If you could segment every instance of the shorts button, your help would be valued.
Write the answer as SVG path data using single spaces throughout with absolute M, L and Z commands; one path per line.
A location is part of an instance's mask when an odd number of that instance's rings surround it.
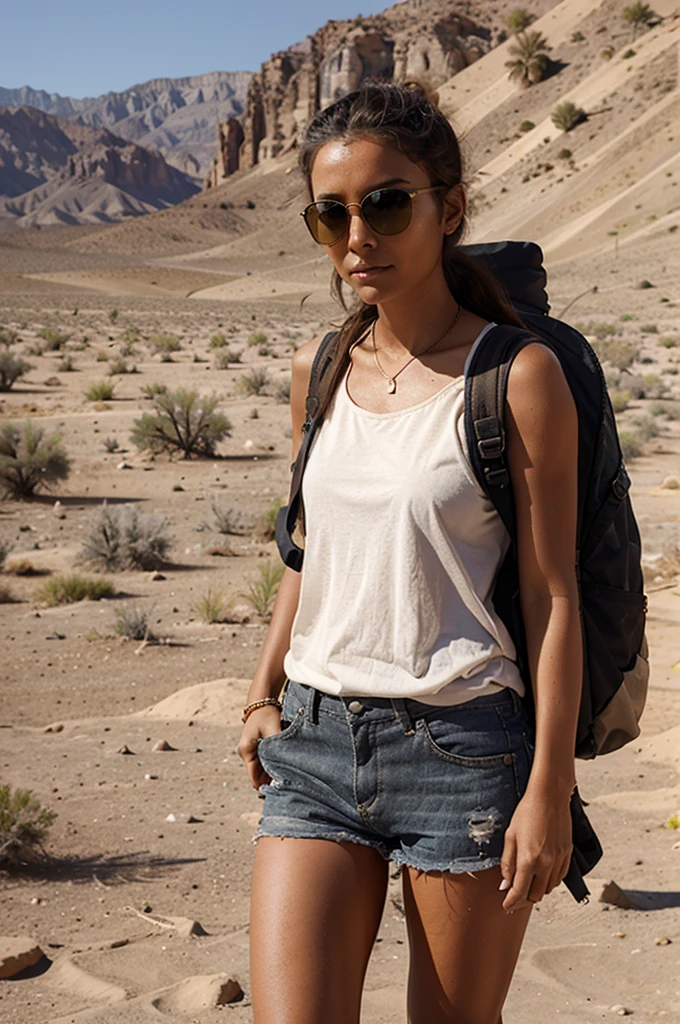
M 351 700 L 348 705 L 348 710 L 353 713 L 357 714 L 363 710 L 363 706 L 361 702 L 357 700 Z
M 504 755 L 503 762 L 506 765 L 512 765 L 514 759 L 512 753 L 507 753 L 509 754 Z

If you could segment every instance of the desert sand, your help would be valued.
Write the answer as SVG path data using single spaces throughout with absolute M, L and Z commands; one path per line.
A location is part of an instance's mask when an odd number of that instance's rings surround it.
M 1 1024 L 138 1024 L 251 1020 L 248 971 L 248 884 L 260 803 L 236 753 L 240 713 L 267 625 L 243 596 L 249 581 L 278 554 L 257 523 L 287 492 L 291 441 L 285 392 L 293 349 L 338 321 L 341 313 L 328 296 L 329 269 L 297 218 L 305 195 L 290 153 L 169 210 L 115 226 L 16 232 L 0 236 L 0 331 L 19 335 L 13 346 L 33 368 L 0 398 L 0 421 L 30 420 L 61 435 L 74 463 L 68 480 L 29 502 L 0 502 L 0 538 L 11 548 L 0 581 L 13 599 L 0 605 L 3 698 L 0 719 L 1 782 L 30 789 L 58 815 L 47 842 L 48 862 L 0 878 L 3 934 L 30 937 L 45 954 L 36 966 L 0 985 Z M 580 71 L 565 69 L 578 102 L 608 111 L 558 138 L 549 120 L 559 75 L 523 93 L 508 84 L 498 52 L 468 69 L 441 90 L 443 104 L 464 122 L 474 198 L 471 239 L 532 238 L 545 246 L 551 305 L 600 345 L 611 338 L 638 351 L 626 375 L 606 366 L 611 389 L 630 392 L 618 424 L 640 450 L 628 463 L 643 544 L 652 676 L 640 739 L 619 752 L 578 766 L 579 785 L 605 849 L 588 906 L 577 906 L 562 886 L 535 909 L 506 1006 L 505 1024 L 591 1024 L 627 1010 L 640 1022 L 680 1023 L 680 833 L 667 825 L 680 808 L 680 347 L 679 314 L 677 18 L 639 38 L 635 57 L 598 63 L 597 18 L 611 18 L 615 5 L 566 0 L 540 21 L 555 46 L 569 47 L 574 28 L 588 29 Z M 112 599 L 47 608 L 35 599 L 38 587 L 58 573 L 80 570 L 79 551 L 103 500 L 163 516 L 173 543 L 161 571 L 108 572 L 117 593 Z M 140 455 L 129 440 L 133 421 L 152 406 L 142 390 L 153 383 L 216 394 L 233 427 L 212 460 Z M 393 1024 L 404 1019 L 407 943 L 398 876 L 393 878 L 365 986 L 364 1024 Z M 145 609 L 158 643 L 123 639 L 115 632 L 116 608 Z M 204 622 L 198 607 L 206 595 L 223 595 L 222 622 Z M 258 369 L 268 374 L 263 394 L 245 396 L 238 381 Z M 613 879 L 636 908 L 624 909 L 598 898 Z M 100 380 L 116 381 L 112 400 L 91 402 L 85 391 Z M 163 333 L 177 337 L 180 347 L 163 362 L 152 341 Z M 213 507 L 234 512 L 236 533 L 218 533 Z M 46 329 L 67 336 L 58 351 L 42 350 Z M 513 140 L 514 125 L 530 114 L 537 127 Z M 226 347 L 240 354 L 240 361 L 216 368 Z M 136 372 L 109 374 L 116 357 Z M 214 335 L 224 334 L 226 345 L 210 347 Z M 567 142 L 574 157 L 557 158 Z

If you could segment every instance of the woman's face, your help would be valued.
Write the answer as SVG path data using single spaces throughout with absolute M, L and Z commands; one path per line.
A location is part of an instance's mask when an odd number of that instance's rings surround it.
M 378 234 L 364 219 L 358 206 L 349 207 L 350 221 L 346 234 L 338 242 L 324 248 L 342 279 L 354 289 L 366 304 L 382 304 L 416 289 L 421 293 L 428 282 L 443 282 L 442 249 L 444 237 L 455 229 L 463 215 L 464 198 L 460 187 L 456 187 L 447 194 L 443 216 L 438 201 L 447 193 L 422 193 L 412 199 L 412 219 L 405 230 L 395 235 Z M 375 141 L 361 139 L 349 142 L 333 141 L 322 146 L 316 154 L 311 175 L 312 200 L 333 199 L 346 204 L 359 204 L 366 195 L 380 188 L 393 186 L 411 190 L 428 187 L 433 184 L 425 169 L 391 146 Z

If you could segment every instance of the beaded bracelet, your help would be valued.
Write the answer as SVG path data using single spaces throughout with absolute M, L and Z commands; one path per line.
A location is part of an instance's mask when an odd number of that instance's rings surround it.
M 283 704 L 278 698 L 268 697 L 256 701 L 249 704 L 244 707 L 241 721 L 245 723 L 252 712 L 256 709 L 264 706 L 271 705 L 277 707 L 279 711 L 282 711 Z

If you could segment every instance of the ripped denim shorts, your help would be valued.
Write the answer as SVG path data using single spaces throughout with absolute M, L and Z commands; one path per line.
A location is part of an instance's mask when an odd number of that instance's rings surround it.
M 334 697 L 304 684 L 290 681 L 285 692 L 281 732 L 259 740 L 258 756 L 271 781 L 259 788 L 265 804 L 254 841 L 263 836 L 315 838 L 371 845 L 386 859 L 424 871 L 467 872 L 499 865 L 505 831 L 527 784 L 533 752 L 532 724 L 520 699 L 510 688 L 446 708 L 408 699 Z

